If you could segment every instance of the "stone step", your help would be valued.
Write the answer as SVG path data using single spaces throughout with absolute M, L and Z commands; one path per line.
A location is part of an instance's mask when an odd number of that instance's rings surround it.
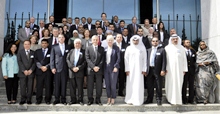
M 117 98 L 115 100 L 116 103 L 125 104 L 124 99 L 125 101 L 125 97 L 117 96 Z M 0 102 L 4 102 L 7 103 L 7 96 L 5 95 L 0 95 Z M 102 104 L 103 103 L 107 103 L 107 96 L 102 96 L 101 99 Z M 163 95 L 162 98 L 162 103 L 167 103 L 167 101 L 165 95 Z M 88 100 L 87 95 L 86 97 L 85 95 L 83 99 L 85 104 L 86 102 L 87 104 Z M 36 101 L 36 96 L 32 96 L 32 103 L 35 103 Z M 70 96 L 66 96 L 66 100 L 67 102 L 71 101 L 71 100 Z M 17 102 L 19 102 L 21 97 L 20 98 L 20 94 L 17 98 Z M 51 103 L 56 99 L 54 98 L 56 97 L 52 96 Z M 153 103 L 156 103 L 156 98 L 154 98 L 153 101 Z M 146 100 L 147 96 L 145 96 L 144 100 Z M 94 100 L 95 103 L 95 96 L 93 96 Z M 42 102 L 44 103 L 44 99 Z
M 6 95 L 6 89 L 4 87 L 0 87 L 0 95 Z M 102 95 L 105 96 L 106 96 L 107 92 L 106 94 L 106 89 L 102 89 Z M 70 89 L 67 89 L 66 92 L 67 95 L 70 95 Z M 84 95 L 87 95 L 87 89 L 83 89 Z M 93 94 L 96 95 L 96 89 L 94 89 Z M 145 89 L 144 94 L 147 95 L 147 89 Z M 165 90 L 163 87 L 162 92 L 164 94 L 165 94 Z M 18 90 L 18 94 L 20 94 L 20 87 Z M 156 93 L 156 89 L 155 88 L 154 93 Z M 76 94 L 78 94 L 78 92 L 76 89 Z M 44 90 L 43 92 L 45 92 Z M 117 90 L 116 92 L 118 92 Z
M 44 111 L 58 111 L 56 112 L 63 111 L 73 111 L 73 113 L 76 112 L 104 112 L 102 113 L 109 112 L 147 112 L 151 111 L 151 112 L 155 111 L 159 111 L 162 113 L 168 111 L 184 112 L 195 111 L 219 111 L 220 109 L 220 104 L 209 104 L 205 105 L 201 104 L 193 105 L 178 105 L 162 104 L 162 106 L 157 106 L 155 103 L 153 104 L 144 105 L 140 106 L 136 106 L 125 104 L 116 104 L 112 106 L 107 106 L 105 103 L 103 106 L 99 106 L 95 104 L 90 105 L 92 106 L 88 106 L 85 104 L 84 106 L 80 106 L 79 104 L 70 105 L 66 105 L 66 106 L 61 104 L 53 105 L 47 105 L 43 103 L 44 104 L 36 105 L 35 104 L 29 105 L 25 104 L 21 106 L 21 105 L 16 104 L 10 105 L 4 103 L 0 103 L 0 111 L 3 112 L 25 112 Z

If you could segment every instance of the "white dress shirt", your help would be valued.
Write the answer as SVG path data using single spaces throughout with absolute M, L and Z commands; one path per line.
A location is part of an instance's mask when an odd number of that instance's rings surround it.
M 106 63 L 109 64 L 111 60 L 112 47 L 108 47 L 107 49 L 106 56 Z
M 52 45 L 54 45 L 55 38 L 56 38 L 56 42 L 58 45 L 58 37 L 53 37 Z
M 164 32 L 160 32 L 160 41 L 163 42 L 164 40 Z
M 47 49 L 42 48 L 42 51 L 44 51 L 44 58 L 47 53 L 48 49 L 49 48 L 45 48 Z
M 65 49 L 65 44 L 64 43 L 62 44 L 59 43 L 59 45 L 62 55 L 64 55 Z
M 192 53 L 190 49 L 186 49 L 185 47 L 186 54 L 188 57 L 188 51 L 190 55 L 190 57 Z
M 150 66 L 153 67 L 155 66 L 155 62 L 154 62 L 157 50 L 157 47 L 152 47 L 150 58 Z

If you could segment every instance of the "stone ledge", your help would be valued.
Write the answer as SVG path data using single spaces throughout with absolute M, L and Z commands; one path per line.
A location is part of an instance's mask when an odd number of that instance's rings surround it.
M 55 105 L 57 106 L 43 104 L 39 105 L 31 104 L 33 105 L 27 105 L 25 104 L 21 106 L 17 104 L 13 105 L 0 104 L 0 111 L 3 112 L 8 112 L 31 111 L 72 111 L 76 112 L 80 111 L 89 112 L 111 112 L 115 111 L 120 112 L 124 111 L 127 112 L 133 111 L 131 112 L 138 112 L 155 111 L 159 111 L 163 112 L 168 111 L 175 111 L 179 112 L 186 111 L 213 111 L 220 110 L 220 104 L 209 104 L 205 105 L 201 104 L 193 105 L 177 105 L 163 104 L 162 106 L 158 106 L 155 104 L 145 105 L 139 106 L 135 106 L 124 104 L 116 104 L 113 106 L 106 106 L 108 105 L 99 106 L 95 104 L 88 106 L 87 105 L 81 106 L 77 104 L 69 106 L 70 105 L 65 106 L 61 104 Z

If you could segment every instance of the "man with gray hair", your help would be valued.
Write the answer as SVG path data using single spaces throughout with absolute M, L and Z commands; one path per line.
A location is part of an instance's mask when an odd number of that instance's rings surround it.
M 137 34 L 138 28 L 141 28 L 141 26 L 137 24 L 137 17 L 133 16 L 135 17 L 132 17 L 132 23 L 127 26 L 128 30 L 130 36 L 132 36 L 136 34 Z
M 70 52 L 68 54 L 66 59 L 69 70 L 69 75 L 70 81 L 69 85 L 70 89 L 71 102 L 70 100 L 69 105 L 79 103 L 80 105 L 84 105 L 83 100 L 83 85 L 84 73 L 84 69 L 86 66 L 85 54 L 85 50 L 81 49 L 81 40 L 79 39 L 75 39 L 74 42 L 74 49 L 70 50 Z M 76 93 L 76 87 L 78 90 L 78 100 L 77 102 Z
M 30 29 L 35 30 L 39 30 L 39 26 L 35 24 L 35 19 L 36 18 L 32 17 L 30 19 Z
M 92 45 L 87 48 L 86 49 L 85 55 L 88 67 L 87 70 L 88 70 L 87 85 L 88 85 L 87 88 L 88 100 L 89 100 L 87 105 L 89 105 L 93 104 L 94 99 L 93 96 L 94 80 L 96 80 L 96 104 L 100 105 L 100 106 L 102 105 L 101 101 L 102 89 L 102 81 L 103 71 L 104 53 L 104 48 L 98 45 L 99 39 L 99 37 L 95 35 L 92 38 Z
M 50 38 L 49 38 L 48 42 L 49 40 L 49 48 L 53 47 L 51 46 L 57 44 L 58 44 L 58 38 L 59 32 L 57 31 L 59 31 L 57 27 L 54 27 L 52 32 L 53 36 Z

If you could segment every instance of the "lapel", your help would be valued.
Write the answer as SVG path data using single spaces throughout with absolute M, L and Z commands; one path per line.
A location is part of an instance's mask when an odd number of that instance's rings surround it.
M 115 54 L 115 49 L 113 44 L 111 55 L 111 61 L 112 59 Z
M 39 51 L 38 52 L 40 53 L 36 54 L 40 57 L 40 60 L 44 60 L 43 51 L 42 53 L 42 49 L 41 47 Z M 46 58 L 46 55 L 45 56 Z
M 152 50 L 152 46 L 149 50 L 148 57 L 150 61 L 150 59 Z

